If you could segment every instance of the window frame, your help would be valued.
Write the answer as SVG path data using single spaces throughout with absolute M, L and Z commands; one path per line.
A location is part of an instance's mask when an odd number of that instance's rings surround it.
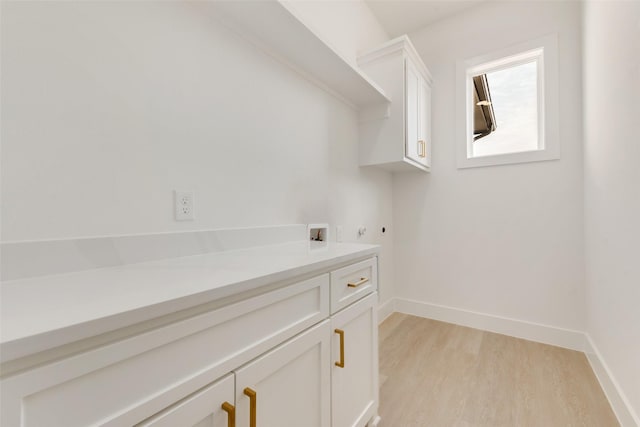
M 457 103 L 457 121 L 456 154 L 458 169 L 552 160 L 560 159 L 559 127 L 557 35 L 553 34 L 521 43 L 468 59 L 458 61 L 456 69 Z M 538 123 L 538 150 L 473 157 L 472 153 L 473 135 L 473 76 L 533 62 L 537 61 Z

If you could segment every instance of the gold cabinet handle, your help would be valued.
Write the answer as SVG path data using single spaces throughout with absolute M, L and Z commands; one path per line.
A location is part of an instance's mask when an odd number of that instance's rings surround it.
M 369 279 L 365 277 L 361 277 L 360 280 L 354 283 L 349 282 L 347 285 L 349 287 L 354 288 L 358 287 L 363 284 L 368 282 L 369 280 Z
M 335 329 L 335 333 L 339 335 L 340 339 L 340 360 L 339 362 L 335 362 L 335 365 L 341 368 L 345 367 L 344 346 L 344 331 L 340 329 Z
M 426 142 L 423 140 L 419 140 L 418 143 L 418 149 L 419 147 L 418 153 L 419 157 L 426 157 Z
M 235 406 L 225 401 L 221 406 L 222 410 L 224 410 L 228 415 L 228 427 L 235 427 L 236 425 L 236 415 Z
M 256 427 L 256 412 L 257 392 L 252 389 L 248 387 L 244 389 L 244 394 L 249 397 L 250 403 L 250 427 Z

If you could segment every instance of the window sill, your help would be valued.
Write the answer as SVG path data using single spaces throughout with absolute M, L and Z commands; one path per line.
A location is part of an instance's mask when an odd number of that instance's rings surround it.
M 466 158 L 466 153 L 459 153 L 457 160 L 457 169 L 492 166 L 543 161 L 556 160 L 560 159 L 560 154 L 559 149 L 546 149 L 544 150 L 539 150 L 523 152 L 486 156 L 482 156 L 470 158 Z

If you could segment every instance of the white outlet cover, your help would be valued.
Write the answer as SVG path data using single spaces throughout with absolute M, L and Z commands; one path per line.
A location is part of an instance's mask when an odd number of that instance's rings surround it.
M 191 221 L 195 219 L 194 191 L 181 191 L 175 190 L 174 193 L 175 217 L 175 221 Z

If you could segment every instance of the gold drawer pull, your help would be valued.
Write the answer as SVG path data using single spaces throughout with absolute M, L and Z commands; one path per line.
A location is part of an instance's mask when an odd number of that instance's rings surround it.
M 344 357 L 344 331 L 340 329 L 335 329 L 335 331 L 334 332 L 338 334 L 340 338 L 340 360 L 339 362 L 335 362 L 335 365 L 341 368 L 345 368 Z
M 364 277 L 363 276 L 360 280 L 354 283 L 349 282 L 347 285 L 348 285 L 348 287 L 354 288 L 358 287 L 363 284 L 368 282 L 369 280 L 368 278 Z
M 248 396 L 250 400 L 250 427 L 256 427 L 256 410 L 257 392 L 252 389 L 248 387 L 244 389 L 244 394 Z
M 426 157 L 426 142 L 423 140 L 419 140 L 418 143 L 418 155 L 423 158 Z
M 221 406 L 222 410 L 224 410 L 228 415 L 228 427 L 235 427 L 236 425 L 236 417 L 235 406 L 225 401 Z

